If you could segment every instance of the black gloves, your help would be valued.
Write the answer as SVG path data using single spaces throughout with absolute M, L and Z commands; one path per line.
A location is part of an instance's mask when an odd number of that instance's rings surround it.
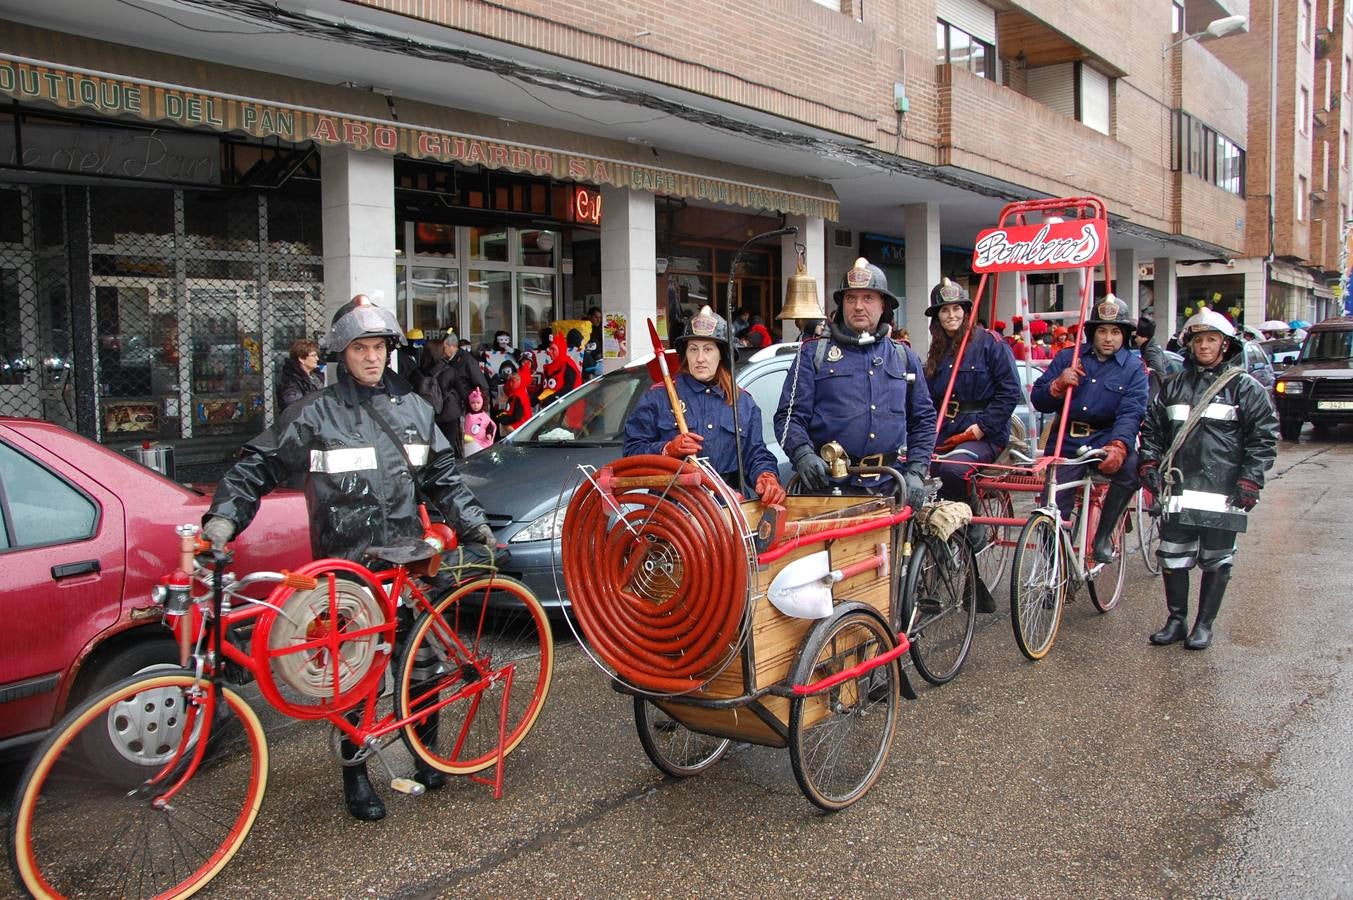
M 807 445 L 803 445 L 795 452 L 793 460 L 794 469 L 804 487 L 809 490 L 816 491 L 825 490 L 828 486 L 829 469 L 826 462 Z
M 904 481 L 907 506 L 911 507 L 914 512 L 919 512 L 929 497 L 925 482 L 928 472 L 928 465 L 923 462 L 914 462 L 908 464 L 904 472 Z

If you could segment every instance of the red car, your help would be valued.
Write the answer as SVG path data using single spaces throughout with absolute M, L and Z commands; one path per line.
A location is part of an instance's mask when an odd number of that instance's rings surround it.
M 182 486 L 124 456 L 51 423 L 0 416 L 0 627 L 0 752 L 38 740 L 70 706 L 95 689 L 147 667 L 177 661 L 177 651 L 169 633 L 159 622 L 159 609 L 150 599 L 151 588 L 178 564 L 174 525 L 200 522 L 211 495 Z M 264 499 L 257 517 L 234 546 L 238 571 L 293 569 L 311 560 L 304 495 L 297 491 L 279 489 Z

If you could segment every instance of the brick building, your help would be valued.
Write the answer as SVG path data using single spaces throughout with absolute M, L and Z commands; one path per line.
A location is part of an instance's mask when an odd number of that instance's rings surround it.
M 1244 114 L 1257 98 L 1220 50 L 1243 34 L 1203 44 L 1192 25 L 1250 13 L 1245 0 L 1105 4 L 1088 0 L 902 0 L 889 4 L 842 0 L 669 4 L 623 0 L 308 0 L 157 0 L 152 4 L 48 0 L 40 4 L 0 3 L 0 93 L 14 101 L 0 116 L 0 349 L 10 365 L 0 377 L 0 413 L 51 417 L 114 445 L 157 438 L 209 460 L 273 418 L 272 381 L 290 340 L 322 333 L 329 312 L 361 289 L 391 306 L 411 330 L 454 329 L 478 344 L 505 330 L 519 347 L 534 343 L 542 326 L 603 307 L 610 366 L 644 351 L 642 320 L 733 293 L 734 301 L 773 321 L 799 244 L 826 294 L 856 254 L 882 263 L 903 303 L 902 324 L 922 336 L 927 290 L 942 274 L 966 280 L 973 239 L 1011 199 L 1096 193 L 1109 207 L 1112 289 L 1176 321 L 1176 264 L 1230 260 L 1247 252 L 1246 155 L 1255 152 Z M 1030 279 L 1033 306 L 1053 309 L 1076 289 L 1066 278 Z M 732 259 L 749 237 L 787 225 L 800 231 L 750 245 L 735 273 Z M 1015 309 L 1007 290 L 999 312 Z

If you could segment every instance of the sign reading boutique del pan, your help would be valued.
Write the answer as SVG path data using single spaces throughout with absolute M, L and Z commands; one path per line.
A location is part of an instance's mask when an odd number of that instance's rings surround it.
M 133 79 L 0 54 L 0 94 L 22 101 L 35 101 L 112 116 L 129 116 L 152 122 L 165 122 L 184 127 L 246 133 L 256 137 L 387 152 L 417 158 L 514 171 L 543 177 L 625 188 L 758 209 L 767 209 L 834 220 L 839 216 L 835 198 L 784 190 L 591 155 L 511 143 L 435 128 L 285 104 L 158 82 Z

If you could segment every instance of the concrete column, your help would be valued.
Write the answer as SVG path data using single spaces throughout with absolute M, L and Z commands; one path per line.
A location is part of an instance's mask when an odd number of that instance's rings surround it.
M 321 199 L 326 326 L 330 315 L 358 293 L 365 293 L 377 304 L 396 311 L 395 254 L 395 228 L 393 158 L 382 154 L 353 152 L 341 147 L 321 148 L 322 170 Z
M 930 289 L 941 279 L 939 207 L 937 203 L 917 203 L 903 206 L 904 222 L 906 295 L 895 319 L 896 327 L 906 327 L 910 334 L 913 348 L 924 357 L 928 345 L 928 320 L 924 314 L 929 302 Z
M 1076 322 L 1076 314 L 1078 313 L 1084 279 L 1082 269 L 1073 269 L 1062 272 L 1062 307 L 1064 311 L 1072 313 L 1072 317 L 1053 323 L 1068 326 Z M 1093 297 L 1089 308 L 1093 309 Z
M 653 194 L 626 189 L 603 186 L 601 190 L 605 213 L 601 227 L 601 283 L 603 322 L 604 372 L 622 367 L 629 360 L 651 352 L 646 321 L 657 318 L 655 198 Z M 624 338 L 606 327 L 612 320 L 624 326 Z
M 1135 249 L 1128 248 L 1115 251 L 1113 255 L 1113 277 L 1116 284 L 1115 293 L 1119 299 L 1128 305 L 1134 321 L 1140 314 L 1138 265 Z
M 981 309 L 976 312 L 977 317 L 985 319 L 990 327 L 996 319 L 1009 323 L 1014 316 L 1021 314 L 1018 301 L 1019 273 L 1015 272 L 1000 273 L 997 289 L 997 304 L 994 319 L 990 313 L 989 301 L 984 300 Z M 997 277 L 993 274 L 988 276 L 989 279 Z M 1028 326 L 1026 322 L 1026 340 L 1028 339 L 1027 330 Z
M 799 235 L 786 235 L 781 238 L 781 268 L 784 279 L 782 286 L 782 303 L 787 297 L 788 280 L 797 272 L 797 254 L 796 241 L 806 246 L 805 258 L 806 273 L 816 280 L 818 300 L 825 318 L 825 284 L 826 274 L 825 223 L 821 217 L 789 215 L 785 224 L 799 228 Z M 783 341 L 788 342 L 796 340 L 800 334 L 794 320 L 779 320 Z
M 1177 282 L 1174 261 L 1168 257 L 1154 259 L 1154 288 L 1157 341 L 1164 347 L 1177 332 L 1179 325 L 1176 320 L 1177 306 Z

